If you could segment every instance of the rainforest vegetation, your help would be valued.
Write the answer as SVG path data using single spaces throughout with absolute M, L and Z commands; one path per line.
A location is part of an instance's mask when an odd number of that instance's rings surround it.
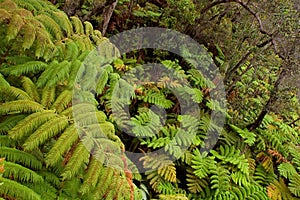
M 0 0 L 0 199 L 15 200 L 103 200 L 146 200 L 150 199 L 173 200 L 300 200 L 300 96 L 299 85 L 300 9 L 298 0 L 95 0 Z M 95 49 L 105 55 L 118 54 L 119 50 L 110 40 L 114 35 L 141 27 L 158 27 L 176 31 L 193 39 L 207 53 L 193 54 L 180 47 L 180 55 L 160 49 L 140 48 L 109 59 L 98 61 L 95 68 L 89 68 L 87 63 L 97 62 L 89 58 Z M 170 71 L 160 71 L 158 75 L 146 69 L 147 63 L 158 63 Z M 193 60 L 199 60 L 207 66 L 215 66 L 215 72 L 209 67 L 205 69 L 209 77 L 195 68 Z M 217 101 L 212 97 L 221 84 L 224 89 L 224 97 Z M 191 111 L 182 113 L 183 104 L 193 105 Z M 224 117 L 224 122 L 220 123 L 213 113 L 218 113 Z M 135 160 L 131 159 L 128 152 L 140 155 Z M 173 45 L 167 36 L 163 42 Z M 155 154 L 159 149 L 166 154 Z M 134 41 L 124 40 L 127 44 Z

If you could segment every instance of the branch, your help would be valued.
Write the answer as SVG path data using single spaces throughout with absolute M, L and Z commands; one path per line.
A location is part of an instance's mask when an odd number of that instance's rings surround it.
M 286 68 L 283 67 L 283 68 L 280 73 L 278 78 L 275 83 L 274 86 L 273 91 L 272 89 L 270 97 L 268 101 L 263 108 L 261 112 L 258 116 L 256 120 L 251 124 L 250 124 L 246 127 L 251 131 L 259 127 L 263 120 L 266 115 L 270 110 L 271 107 L 275 102 L 277 98 L 277 94 L 279 89 L 279 86 L 283 79 L 286 75 L 287 71 Z
M 216 1 L 208 5 L 203 9 L 201 10 L 201 14 L 203 14 L 213 7 L 217 5 L 230 2 L 235 1 L 233 0 L 218 0 L 220 1 Z
M 252 15 L 256 20 L 258 22 L 260 34 L 261 33 L 268 36 L 269 36 L 274 48 L 275 52 L 281 59 L 285 60 L 287 58 L 281 53 L 280 53 L 276 39 L 279 40 L 280 40 L 279 38 L 275 38 L 276 34 L 277 33 L 273 33 L 265 29 L 265 28 L 263 25 L 263 23 L 258 14 L 258 12 L 256 12 L 249 7 L 249 1 L 246 2 L 246 3 L 241 0 L 218 0 L 220 1 L 216 1 L 208 5 L 203 9 L 201 10 L 201 14 L 203 14 L 213 7 L 220 4 L 234 2 L 240 5 Z

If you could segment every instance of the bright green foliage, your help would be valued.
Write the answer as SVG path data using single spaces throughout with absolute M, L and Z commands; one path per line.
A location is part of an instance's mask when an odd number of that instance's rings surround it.
M 88 103 L 75 105 L 75 111 L 72 106 L 72 88 L 75 82 L 77 73 L 85 57 L 90 50 L 104 38 L 87 22 L 83 24 L 75 17 L 70 21 L 65 14 L 46 2 L 40 1 L 1 1 L 0 6 L 1 17 L 0 21 L 1 27 L 1 48 L 0 57 L 8 63 L 0 67 L 3 90 L 1 88 L 1 102 L 0 106 L 1 120 L 1 147 L 0 156 L 6 159 L 5 165 L 6 169 L 1 180 L 0 196 L 19 199 L 103 199 L 133 199 L 134 185 L 129 174 L 124 174 L 127 169 L 126 158 L 123 154 L 124 146 L 119 138 L 115 134 L 114 126 L 106 120 L 106 114 L 97 110 L 96 106 Z M 89 115 L 81 116 L 86 110 L 90 109 Z M 96 116 L 96 121 L 86 116 Z M 14 80 L 5 80 L 11 76 Z M 74 120 L 73 113 L 78 117 Z M 98 144 L 108 144 L 102 147 Z M 111 191 L 111 186 L 117 189 Z M 15 48 L 20 45 L 24 48 Z M 75 113 L 81 110 L 80 115 Z M 91 41 L 88 36 L 93 36 Z M 79 184 L 82 179 L 84 184 Z

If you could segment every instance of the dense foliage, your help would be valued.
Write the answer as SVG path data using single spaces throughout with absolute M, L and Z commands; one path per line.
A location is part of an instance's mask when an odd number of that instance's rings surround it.
M 296 84 L 299 62 L 299 11 L 292 1 L 277 0 L 270 2 L 230 0 L 194 2 L 190 0 L 142 1 L 98 1 L 86 0 L 64 1 L 22 0 L 0 0 L 0 159 L 0 182 L 0 198 L 9 199 L 160 199 L 256 199 L 287 200 L 300 198 L 299 102 L 297 98 L 298 89 Z M 189 59 L 184 59 L 168 52 L 145 49 L 134 51 L 113 60 L 103 60 L 97 68 L 89 68 L 85 65 L 94 47 L 104 42 L 106 46 L 98 51 L 105 55 L 118 54 L 118 49 L 114 48 L 102 34 L 109 36 L 125 30 L 145 26 L 157 26 L 174 29 L 192 37 L 208 50 L 222 77 L 214 77 L 210 81 L 196 70 Z M 211 98 L 209 92 L 223 80 L 226 88 L 227 110 Z M 141 65 L 156 61 L 172 72 L 160 71 L 160 77 L 156 77 Z M 84 86 L 97 85 L 94 92 L 81 93 L 80 99 L 73 99 L 73 94 L 84 89 L 76 85 L 79 78 Z M 197 105 L 196 114 L 182 114 L 179 108 L 182 102 Z M 214 110 L 226 114 L 226 124 L 222 126 L 209 117 Z M 160 148 L 177 159 L 174 163 L 168 156 L 149 156 L 148 152 L 152 152 Z M 131 161 L 125 151 L 144 153 L 138 160 Z M 221 131 L 217 142 L 208 135 L 209 131 Z M 210 151 L 201 151 L 204 147 L 210 146 L 209 141 L 215 146 Z M 144 174 L 135 173 L 139 166 L 145 170 Z M 94 82 L 94 74 L 100 74 L 100 81 Z M 180 101 L 171 91 L 175 91 L 183 97 Z M 201 60 L 206 61 L 208 56 L 196 55 Z M 136 74 L 144 74 L 137 80 L 132 77 Z M 132 135 L 127 135 L 125 130 L 132 130 Z M 119 86 L 121 92 L 114 93 Z M 129 107 L 129 114 L 123 111 Z

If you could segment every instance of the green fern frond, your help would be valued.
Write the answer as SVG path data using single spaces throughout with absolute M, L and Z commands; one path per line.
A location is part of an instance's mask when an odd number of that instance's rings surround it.
M 66 14 L 60 11 L 54 11 L 50 12 L 45 12 L 45 14 L 49 16 L 51 18 L 57 23 L 64 34 L 66 34 L 67 37 L 70 37 L 72 35 L 73 31 L 72 25 L 68 18 Z
M 41 105 L 42 105 L 46 108 L 50 108 L 55 99 L 55 94 L 56 88 L 54 87 L 49 87 L 51 88 L 45 87 L 47 88 L 44 88 L 42 92 Z
M 32 47 L 36 38 L 36 31 L 34 26 L 30 23 L 26 23 L 22 28 L 22 30 L 24 33 L 24 40 L 22 44 L 22 47 L 24 50 L 29 49 Z
M 45 159 L 46 164 L 49 166 L 53 166 L 57 164 L 65 153 L 72 147 L 79 138 L 79 134 L 77 132 L 77 128 L 73 125 L 72 125 L 65 129 L 65 130 L 55 143 L 48 153 Z
M 83 23 L 85 27 L 85 34 L 89 36 L 89 35 L 93 35 L 94 34 L 94 30 L 92 24 L 90 22 L 86 21 Z
M 174 103 L 170 100 L 166 99 L 166 98 L 163 94 L 155 92 L 154 92 L 150 90 L 150 91 L 145 94 L 147 95 L 142 97 L 142 98 L 144 102 L 151 103 L 166 109 L 168 109 L 172 107 Z
M 236 132 L 243 138 L 245 143 L 249 144 L 251 147 L 255 142 L 256 134 L 248 131 L 249 130 L 244 129 L 244 130 L 234 125 L 230 124 L 230 127 Z
M 29 113 L 38 112 L 43 110 L 43 107 L 39 104 L 33 101 L 27 100 L 15 100 L 17 101 L 12 101 L 0 104 L 0 115 L 3 115 L 15 113 Z
M 270 171 L 268 172 L 261 164 L 257 166 L 254 174 L 253 177 L 255 181 L 256 182 L 261 185 L 268 185 L 273 182 L 278 178 L 276 174 L 273 173 L 275 172 Z
M 71 41 L 70 41 L 66 43 L 66 46 L 64 54 L 64 60 L 67 60 L 71 62 L 76 59 L 77 59 L 77 58 L 79 54 L 79 49 L 75 42 Z
M 132 132 L 133 133 L 137 136 L 149 136 L 147 137 L 153 136 L 158 133 L 160 128 L 162 127 L 161 122 L 159 116 L 152 111 L 150 110 L 147 112 L 143 112 L 136 116 L 131 118 Z
M 13 115 L 6 117 L 0 124 L 0 135 L 8 134 L 7 133 L 8 131 L 13 128 L 16 124 L 27 116 L 28 115 Z
M 19 32 L 24 24 L 24 21 L 20 15 L 16 14 L 14 14 L 11 19 L 7 29 L 6 38 L 8 42 L 11 40 L 16 38 Z
M 92 191 L 96 186 L 98 182 L 98 179 L 101 173 L 101 169 L 105 166 L 102 166 L 102 162 L 101 164 L 97 159 L 93 158 L 92 159 L 89 164 L 86 173 L 85 177 L 84 175 L 84 180 L 79 192 L 83 195 Z
M 45 70 L 48 65 L 45 63 L 41 61 L 30 61 L 23 64 L 11 66 L 7 68 L 0 70 L 3 74 L 9 75 L 13 75 L 18 76 L 30 73 L 37 73 L 41 71 Z
M 214 174 L 210 177 L 211 189 L 214 189 L 215 191 L 214 196 L 217 197 L 218 195 L 223 193 L 229 190 L 230 186 L 230 180 L 229 171 L 223 167 L 218 165 L 212 168 L 211 169 L 211 173 Z
M 3 175 L 6 178 L 14 177 L 14 180 L 18 180 L 20 182 L 26 182 L 37 183 L 43 182 L 43 178 L 35 172 L 29 169 L 18 164 L 17 164 L 10 162 L 5 162 L 5 171 Z
M 10 86 L 10 85 L 5 79 L 1 73 L 0 74 L 0 83 L 1 91 L 4 90 Z
M 49 120 L 57 116 L 52 110 L 45 110 L 47 111 L 43 111 L 35 113 L 34 113 L 28 116 L 24 119 L 20 121 L 19 122 L 19 123 L 8 132 L 8 134 L 12 139 L 17 140 L 21 140 L 34 132 L 36 129 Z
M 27 77 L 23 76 L 21 80 L 22 84 L 23 87 L 26 92 L 34 101 L 38 102 L 40 101 L 40 97 L 36 87 L 34 83 L 33 84 L 32 80 Z
M 261 186 L 253 184 L 248 184 L 250 185 L 242 187 L 236 188 L 238 187 L 233 187 L 232 192 L 234 195 L 236 200 L 243 199 L 257 199 L 266 200 L 270 200 L 268 196 L 265 188 Z
M 36 158 L 36 157 L 31 154 L 25 152 L 12 148 L 4 147 L 0 147 L 0 157 L 5 157 L 6 160 L 12 162 L 21 164 L 32 169 L 38 170 L 42 168 L 42 162 Z
M 38 171 L 37 173 L 41 176 L 42 176 L 45 182 L 49 183 L 54 186 L 57 187 L 61 184 L 61 182 L 58 176 L 50 171 L 51 170 L 44 170 L 46 171 L 42 170 L 44 171 Z
M 68 81 L 68 86 L 69 88 L 73 88 L 75 85 L 76 80 L 78 73 L 79 70 L 82 65 L 82 62 L 78 59 L 74 60 L 71 64 L 71 69 Z
M 3 95 L 5 100 L 33 100 L 29 95 L 29 94 L 22 90 L 13 86 L 11 86 L 7 88 L 0 91 L 1 94 Z
M 296 173 L 297 175 L 297 172 L 293 165 L 289 163 L 281 163 L 278 167 L 278 169 L 280 173 L 280 175 L 286 178 L 287 179 L 288 179 L 295 175 Z
M 55 117 L 46 122 L 42 125 L 33 133 L 27 138 L 23 145 L 24 149 L 24 150 L 28 151 L 36 149 L 39 145 L 44 144 L 46 141 L 60 133 L 69 125 L 68 119 L 65 117 L 57 117 L 59 116 Z
M 295 176 L 290 177 L 288 187 L 293 194 L 298 197 L 300 197 L 300 175 L 298 174 L 293 175 Z
M 74 16 L 72 16 L 70 17 L 73 27 L 74 31 L 76 34 L 83 35 L 84 33 L 84 28 L 81 21 L 78 17 Z
M 292 160 L 295 164 L 297 166 L 298 172 L 300 169 L 300 152 L 299 154 L 300 150 L 299 147 L 291 147 L 290 146 L 289 151 L 292 156 Z
M 210 172 L 211 171 L 209 171 L 212 166 L 210 165 L 214 165 L 217 163 L 212 158 L 207 156 L 208 155 L 207 152 L 205 152 L 201 154 L 199 150 L 197 149 L 196 148 L 193 152 L 192 159 L 191 164 L 192 162 L 192 168 L 194 169 L 193 173 L 198 177 L 201 179 L 205 177 L 207 177 Z
M 187 183 L 188 189 L 190 192 L 195 193 L 203 192 L 205 187 L 206 188 L 209 184 L 208 181 L 205 179 L 200 179 L 199 176 L 195 176 L 195 171 L 194 171 L 191 169 L 187 169 L 186 179 Z
M 4 182 L 3 183 L 0 188 L 0 194 L 9 196 L 9 197 L 22 200 L 41 200 L 41 197 L 35 192 L 31 189 L 15 181 L 0 177 L 0 182 Z
M 69 76 L 70 69 L 71 63 L 65 60 L 64 62 L 58 63 L 57 61 L 53 61 L 49 66 L 41 75 L 38 80 L 36 84 L 38 88 L 47 87 L 53 87 L 57 85 L 58 85 L 59 82 L 62 82 L 66 80 Z
M 94 193 L 93 195 L 95 200 L 99 198 L 103 198 L 103 197 L 109 188 L 111 184 L 115 173 L 114 169 L 109 167 L 104 167 L 101 176 L 100 175 L 99 180 Z M 115 177 L 117 177 L 116 175 Z
M 245 175 L 249 175 L 249 164 L 247 159 L 246 159 L 244 154 L 240 155 L 240 150 L 236 150 L 234 146 L 229 146 L 225 145 L 227 146 L 220 146 L 220 153 L 214 150 L 211 150 L 210 153 L 211 153 L 217 158 L 224 161 L 224 162 L 228 162 L 232 164 L 238 166 L 236 167 L 242 171 Z
M 64 90 L 57 98 L 51 107 L 51 109 L 55 109 L 59 114 L 61 112 L 67 108 L 71 102 L 72 98 L 72 91 L 70 90 Z
M 32 183 L 23 183 L 23 185 L 28 187 L 35 191 L 35 192 L 41 196 L 41 199 L 46 200 L 50 200 L 57 199 L 57 189 L 53 187 L 53 186 L 48 183 L 44 181 L 38 184 Z
M 86 165 L 89 161 L 90 153 L 87 149 L 83 144 L 84 143 L 79 143 L 76 148 L 72 154 L 72 157 L 68 161 L 65 167 L 61 176 L 63 179 L 64 180 L 68 179 L 69 180 L 78 174 L 79 170 Z
M 61 40 L 63 38 L 63 34 L 61 29 L 59 25 L 57 24 L 55 20 L 48 16 L 49 15 L 43 14 L 42 13 L 38 15 L 34 18 L 40 21 L 55 40 Z

